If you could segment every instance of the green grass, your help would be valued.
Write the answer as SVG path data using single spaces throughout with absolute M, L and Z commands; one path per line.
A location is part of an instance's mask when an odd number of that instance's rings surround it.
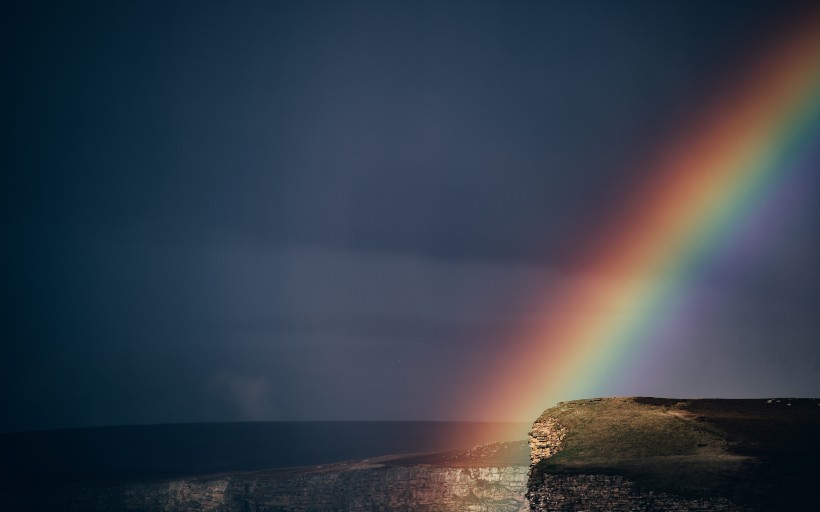
M 568 402 L 549 410 L 549 414 L 569 429 L 560 451 L 552 458 L 552 462 L 568 464 L 581 463 L 588 464 L 654 457 L 706 455 L 721 450 L 725 444 L 722 433 L 712 426 L 687 420 L 675 408 L 639 404 L 630 399 L 606 399 L 608 400 Z

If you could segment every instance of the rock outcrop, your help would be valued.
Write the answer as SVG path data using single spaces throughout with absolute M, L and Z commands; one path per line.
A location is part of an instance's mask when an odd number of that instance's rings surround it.
M 542 460 L 550 457 L 560 450 L 562 440 L 566 434 L 567 429 L 563 426 L 554 418 L 548 415 L 543 415 L 535 421 L 529 435 L 529 441 L 531 465 L 535 465 Z

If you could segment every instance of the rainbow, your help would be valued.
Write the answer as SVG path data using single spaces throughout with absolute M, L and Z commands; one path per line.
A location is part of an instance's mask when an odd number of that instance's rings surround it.
M 706 109 L 702 110 L 672 144 L 661 151 L 643 176 L 653 176 L 653 183 L 636 186 L 624 209 L 581 252 L 592 255 L 583 266 L 583 274 L 595 277 L 596 285 L 571 283 L 559 292 L 560 305 L 549 305 L 548 321 L 535 332 L 522 333 L 490 377 L 501 384 L 487 387 L 468 407 L 485 417 L 530 420 L 557 401 L 586 397 L 624 369 L 627 360 L 649 345 L 693 287 L 693 281 L 720 256 L 731 252 L 745 233 L 764 238 L 768 230 L 779 228 L 771 214 L 774 202 L 793 201 L 795 193 L 806 193 L 806 183 L 820 171 L 820 15 L 805 18 L 754 59 Z

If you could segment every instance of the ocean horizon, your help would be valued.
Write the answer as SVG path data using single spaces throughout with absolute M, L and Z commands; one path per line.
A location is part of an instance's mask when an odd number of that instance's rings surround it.
M 0 434 L 0 471 L 5 479 L 51 478 L 62 480 L 104 480 L 165 478 L 203 474 L 250 471 L 319 465 L 386 455 L 440 452 L 470 448 L 481 444 L 525 439 L 530 423 L 515 422 L 380 421 L 290 421 L 282 422 L 195 423 L 97 427 L 5 433 Z

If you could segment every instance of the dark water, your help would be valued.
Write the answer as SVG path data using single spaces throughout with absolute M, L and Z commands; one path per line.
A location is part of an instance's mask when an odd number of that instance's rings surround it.
M 0 434 L 0 475 L 10 479 L 53 478 L 63 480 L 153 478 L 233 471 L 243 471 L 313 465 L 392 454 L 432 452 L 462 449 L 489 442 L 510 440 L 510 432 L 520 432 L 523 440 L 530 425 L 522 423 L 418 422 L 250 422 L 246 423 L 228 423 L 109 427 Z

